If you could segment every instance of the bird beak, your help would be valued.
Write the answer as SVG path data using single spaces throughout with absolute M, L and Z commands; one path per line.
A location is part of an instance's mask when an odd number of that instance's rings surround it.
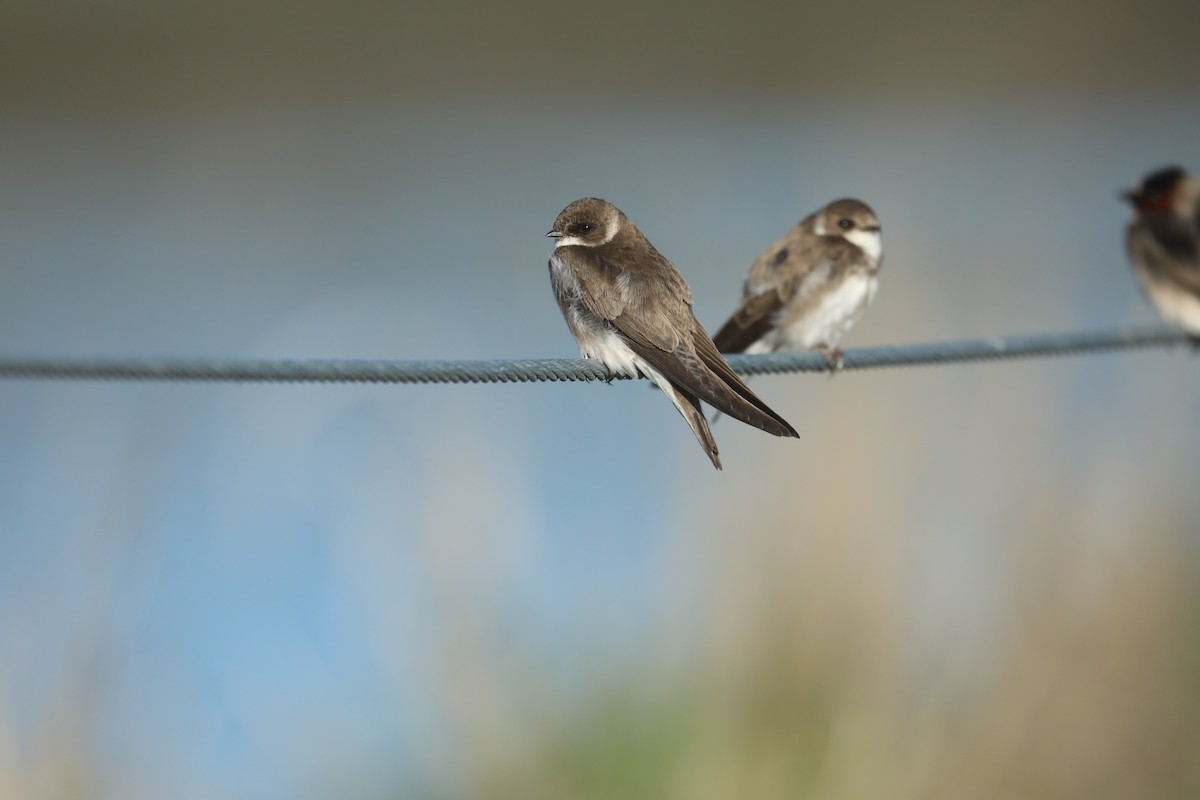
M 550 230 L 546 235 L 547 237 L 557 239 L 563 235 L 561 231 L 555 230 Z
M 1127 190 L 1119 192 L 1118 197 L 1121 200 L 1128 203 L 1136 205 L 1137 195 L 1135 191 L 1131 190 Z

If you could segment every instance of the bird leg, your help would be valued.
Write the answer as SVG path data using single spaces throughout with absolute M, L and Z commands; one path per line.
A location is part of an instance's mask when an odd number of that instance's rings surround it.
M 826 362 L 831 377 L 841 371 L 844 366 L 844 355 L 841 347 L 830 347 L 823 345 L 812 348 L 822 356 Z

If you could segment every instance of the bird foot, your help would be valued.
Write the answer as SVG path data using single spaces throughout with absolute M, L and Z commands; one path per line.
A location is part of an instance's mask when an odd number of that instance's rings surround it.
M 820 346 L 813 349 L 817 352 L 822 355 L 827 364 L 827 368 L 831 377 L 844 369 L 844 355 L 842 349 L 838 347 L 832 347 Z

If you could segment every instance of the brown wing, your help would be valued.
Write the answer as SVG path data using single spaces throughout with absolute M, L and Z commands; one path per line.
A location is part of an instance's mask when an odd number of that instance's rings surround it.
M 774 315 L 785 303 L 777 291 L 770 290 L 760 294 L 746 298 L 734 313 L 722 326 L 713 337 L 717 351 L 725 353 L 741 353 L 768 333 L 771 329 Z
M 791 268 L 783 269 L 772 287 L 761 293 L 745 299 L 734 315 L 713 338 L 719 351 L 725 353 L 742 352 L 769 332 L 778 319 L 778 313 L 788 307 L 784 313 L 789 317 L 805 312 L 804 303 L 810 303 L 816 292 L 826 285 L 841 280 L 848 270 L 856 267 L 862 251 L 855 245 L 839 237 L 821 236 L 809 236 L 804 250 L 797 258 L 798 263 Z
M 690 314 L 691 292 L 678 270 L 647 243 L 653 257 L 648 259 L 644 251 L 635 256 L 617 248 L 608 253 L 600 252 L 595 248 L 578 247 L 575 256 L 581 266 L 575 272 L 582 289 L 582 301 L 587 308 L 598 316 L 611 322 L 629 338 L 642 341 L 668 352 L 676 350 L 682 340 Z
M 811 230 L 813 217 L 809 216 L 795 226 L 784 236 L 759 255 L 747 270 L 742 303 L 712 338 L 719 352 L 726 353 L 738 353 L 744 351 L 770 331 L 775 315 L 794 295 L 804 276 L 814 268 L 814 242 L 816 238 Z
M 753 394 L 720 357 L 710 340 L 708 345 L 717 362 L 700 356 L 690 348 L 682 347 L 670 354 L 631 338 L 628 345 L 642 358 L 661 373 L 684 394 L 694 395 L 725 414 L 776 436 L 799 436 L 787 422 Z M 711 368 L 710 363 L 720 363 L 724 368 L 721 375 Z
M 727 409 L 715 406 L 725 413 L 776 435 L 798 437 L 796 430 L 754 394 L 740 377 L 729 366 L 718 351 L 714 343 L 697 323 L 693 339 L 694 350 L 702 363 L 743 400 L 762 414 L 753 416 L 759 421 L 752 421 L 739 416 Z M 762 416 L 772 421 L 772 425 L 761 424 Z
M 670 380 L 685 396 L 693 395 L 732 417 L 778 436 L 797 436 L 795 430 L 753 394 L 723 360 L 692 313 L 690 289 L 673 264 L 646 242 L 635 254 L 616 248 L 608 254 L 592 249 L 578 255 L 587 267 L 577 270 L 583 293 L 583 302 L 596 314 L 610 321 L 625 338 L 631 349 Z

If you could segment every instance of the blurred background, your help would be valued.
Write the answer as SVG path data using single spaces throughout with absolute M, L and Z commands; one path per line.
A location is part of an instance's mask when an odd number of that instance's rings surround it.
M 774 439 L 728 419 L 715 426 L 726 470 L 716 473 L 675 411 L 646 385 L 262 386 L 0 382 L 0 798 L 1186 798 L 1200 793 L 1200 564 L 1197 560 L 1200 362 L 1179 349 L 990 365 L 756 378 L 754 389 L 800 431 L 800 441 Z M 840 195 L 865 198 L 882 217 L 886 258 L 878 300 L 844 344 L 853 347 L 1154 323 L 1124 258 L 1121 189 L 1168 162 L 1200 169 L 1196 2 L 853 3 L 440 3 L 10 0 L 0 7 L 0 348 L 5 355 L 473 359 L 577 355 L 548 287 L 546 230 L 566 203 L 593 194 L 617 203 L 691 281 L 698 318 L 712 329 L 734 308 L 747 264 L 801 217 Z

